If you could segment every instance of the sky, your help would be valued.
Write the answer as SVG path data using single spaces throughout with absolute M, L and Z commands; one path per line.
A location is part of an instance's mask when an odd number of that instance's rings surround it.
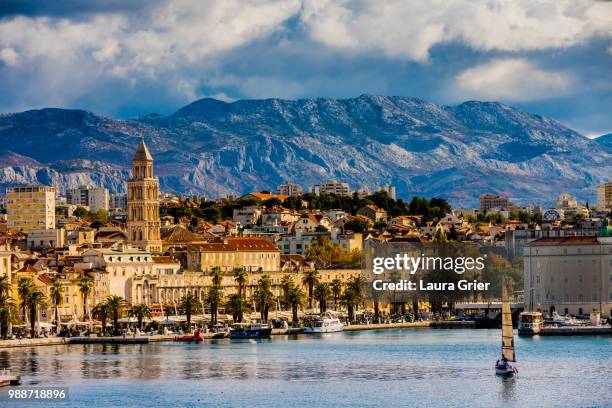
M 500 101 L 534 113 L 549 116 L 590 137 L 612 132 L 612 2 L 571 0 L 480 0 L 377 1 L 319 0 L 254 1 L 246 0 L 106 0 L 68 0 L 64 1 L 0 0 L 0 112 L 14 112 L 45 107 L 81 108 L 121 119 L 154 113 L 169 114 L 198 98 L 211 97 L 224 100 L 271 98 L 354 97 L 364 93 L 409 96 L 449 105 L 469 100 Z

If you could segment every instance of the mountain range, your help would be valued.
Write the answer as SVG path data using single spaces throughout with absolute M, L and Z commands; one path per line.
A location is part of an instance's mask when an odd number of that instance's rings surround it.
M 270 189 L 285 181 L 297 182 L 305 187 L 334 179 L 348 182 L 352 188 L 376 189 L 387 184 L 396 185 L 398 196 L 409 200 L 413 195 L 445 197 L 455 206 L 475 206 L 481 193 L 505 193 L 518 203 L 550 205 L 559 193 L 566 191 L 577 196 L 581 202 L 594 200 L 595 185 L 612 177 L 612 134 L 590 139 L 552 119 L 525 112 L 501 103 L 471 101 L 452 106 L 445 106 L 414 98 L 363 95 L 349 99 L 243 100 L 229 103 L 209 98 L 198 100 L 168 116 L 153 114 L 134 119 L 120 120 L 86 111 L 50 108 L 0 115 L 0 188 L 28 184 L 56 185 L 60 190 L 85 184 L 107 186 L 111 192 L 123 192 L 130 173 L 132 156 L 142 133 L 155 159 L 155 170 L 163 191 L 178 193 L 198 193 L 213 197 Z

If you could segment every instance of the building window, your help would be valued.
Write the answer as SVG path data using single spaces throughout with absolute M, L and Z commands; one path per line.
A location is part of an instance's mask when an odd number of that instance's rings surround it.
M 578 276 L 578 280 L 581 284 L 583 280 L 582 278 L 582 274 L 579 274 Z
M 536 283 L 539 284 L 540 284 L 540 277 L 538 274 L 536 277 Z
M 579 301 L 582 302 L 583 300 L 583 294 L 581 294 L 583 293 L 579 294 Z

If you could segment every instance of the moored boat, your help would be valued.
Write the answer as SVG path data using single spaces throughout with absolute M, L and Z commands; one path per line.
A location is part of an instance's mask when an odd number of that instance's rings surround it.
M 308 326 L 304 328 L 304 333 L 327 333 L 338 332 L 343 331 L 344 325 L 338 318 L 330 316 L 326 316 L 311 320 L 308 322 Z
M 193 335 L 176 336 L 173 341 L 192 342 L 199 342 L 203 341 L 203 339 L 199 330 L 196 330 Z
M 0 371 L 0 387 L 12 385 L 20 385 L 21 381 L 21 380 L 20 376 L 16 375 L 12 375 L 10 371 L 6 369 L 4 369 Z
M 230 330 L 230 338 L 235 339 L 269 338 L 271 335 L 272 329 L 269 325 L 260 323 L 235 323 Z
M 543 326 L 543 320 L 542 313 L 538 312 L 523 312 L 519 314 L 518 335 L 535 335 L 539 334 Z

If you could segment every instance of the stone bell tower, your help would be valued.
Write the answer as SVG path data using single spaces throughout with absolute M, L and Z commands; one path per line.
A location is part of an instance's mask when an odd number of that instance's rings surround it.
M 128 218 L 127 225 L 129 242 L 133 245 L 153 253 L 160 253 L 162 249 L 160 234 L 159 199 L 159 181 L 153 175 L 153 158 L 145 144 L 143 136 L 136 150 L 133 160 L 132 178 L 127 182 L 128 198 Z

